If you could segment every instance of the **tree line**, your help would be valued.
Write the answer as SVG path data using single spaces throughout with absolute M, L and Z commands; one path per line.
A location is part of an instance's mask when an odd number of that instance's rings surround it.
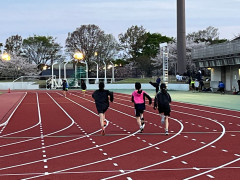
M 112 62 L 115 64 L 123 66 L 119 75 L 126 71 L 127 76 L 131 76 L 128 74 L 133 71 L 137 74 L 146 76 L 161 75 L 162 71 L 162 60 L 159 51 L 159 44 L 162 43 L 167 42 L 169 47 L 169 73 L 172 74 L 176 73 L 177 53 L 176 38 L 165 36 L 159 33 L 150 33 L 142 26 L 132 26 L 124 33 L 119 34 L 117 40 L 112 34 L 106 34 L 99 26 L 92 24 L 87 25 L 82 25 L 72 32 L 69 32 L 65 42 L 65 47 L 63 47 L 56 41 L 57 37 L 47 36 L 42 36 L 34 35 L 23 40 L 20 35 L 14 35 L 6 39 L 5 44 L 0 43 L 4 51 L 10 54 L 11 58 L 9 62 L 0 61 L 0 77 L 7 76 L 36 75 L 43 70 L 43 65 L 50 65 L 57 61 L 62 61 L 69 59 L 76 63 L 76 62 L 73 58 L 73 54 L 78 51 L 82 52 L 84 55 L 84 60 L 88 63 L 90 76 L 94 73 L 94 61 L 103 66 L 103 60 L 107 63 Z M 226 39 L 220 39 L 218 29 L 210 26 L 205 29 L 187 34 L 186 39 L 186 52 L 187 70 L 192 72 L 196 70 L 191 58 L 191 49 L 194 48 L 227 41 Z

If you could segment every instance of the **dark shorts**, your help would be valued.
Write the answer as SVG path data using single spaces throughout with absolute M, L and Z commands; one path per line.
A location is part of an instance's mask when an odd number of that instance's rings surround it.
M 106 112 L 108 108 L 104 108 L 106 109 L 97 109 L 99 115 L 101 113 L 105 113 Z
M 142 104 L 135 104 L 135 111 L 136 117 L 140 117 L 140 113 L 141 114 L 144 112 L 145 108 L 145 104 L 144 103 Z
M 68 91 L 68 88 L 63 88 L 63 91 Z
M 165 116 L 170 116 L 171 109 L 167 107 L 168 108 L 163 108 L 159 107 L 158 109 L 159 113 L 164 113 Z
M 97 103 L 96 104 L 96 108 L 98 112 L 98 114 L 101 113 L 105 113 L 107 110 L 109 106 L 105 104 Z

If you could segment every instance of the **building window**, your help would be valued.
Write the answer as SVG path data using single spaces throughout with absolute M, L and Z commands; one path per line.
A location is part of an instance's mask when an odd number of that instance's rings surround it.
M 216 66 L 223 66 L 223 61 L 221 60 L 216 60 Z
M 236 64 L 240 64 L 240 58 L 235 58 L 235 62 Z

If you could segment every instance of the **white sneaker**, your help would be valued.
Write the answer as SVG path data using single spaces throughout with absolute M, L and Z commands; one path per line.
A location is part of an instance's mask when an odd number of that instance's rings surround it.
M 161 122 L 161 124 L 164 124 L 165 122 L 165 117 L 166 116 L 162 115 Z
M 142 133 L 144 129 L 144 126 L 140 126 L 140 128 L 139 132 Z

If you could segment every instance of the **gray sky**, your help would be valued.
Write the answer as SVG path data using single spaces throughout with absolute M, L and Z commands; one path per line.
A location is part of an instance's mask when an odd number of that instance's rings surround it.
M 78 27 L 84 24 L 97 24 L 105 33 L 112 34 L 117 38 L 118 34 L 126 32 L 127 29 L 133 25 L 142 25 L 148 31 L 152 33 L 156 32 L 171 37 L 176 37 L 176 0 L 0 0 L 1 7 L 0 14 L 0 42 L 5 43 L 6 39 L 11 36 L 16 34 L 20 35 L 24 38 L 35 35 L 49 35 L 57 38 L 57 39 L 63 46 L 68 32 L 72 32 Z M 187 33 L 205 29 L 209 26 L 213 26 L 219 29 L 220 34 L 220 38 L 233 39 L 235 35 L 240 34 L 240 0 L 186 0 L 186 29 Z

